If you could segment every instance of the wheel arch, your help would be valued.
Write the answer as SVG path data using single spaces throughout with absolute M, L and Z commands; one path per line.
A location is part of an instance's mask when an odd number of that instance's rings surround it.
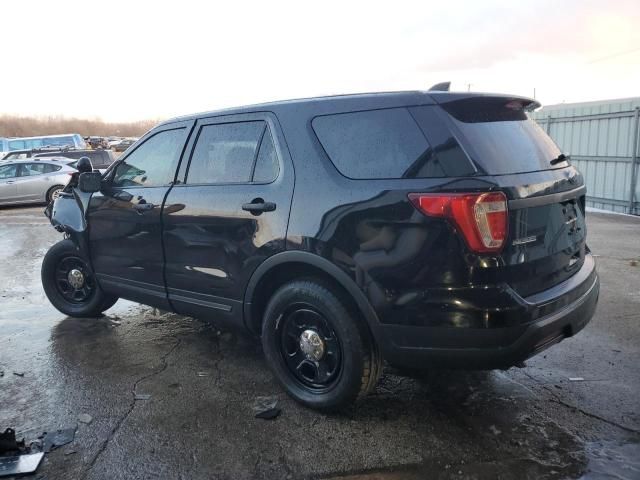
M 362 317 L 366 321 L 373 339 L 377 339 L 380 324 L 376 313 L 364 293 L 349 275 L 328 260 L 312 253 L 303 251 L 285 251 L 270 257 L 259 266 L 252 275 L 246 289 L 243 305 L 243 314 L 245 326 L 254 334 L 260 335 L 262 319 L 261 314 L 272 293 L 285 282 L 296 278 L 314 276 L 329 282 L 347 294 L 354 303 Z

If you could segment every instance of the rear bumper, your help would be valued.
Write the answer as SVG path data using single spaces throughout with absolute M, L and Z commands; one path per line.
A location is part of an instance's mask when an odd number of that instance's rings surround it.
M 549 290 L 524 299 L 520 299 L 518 308 L 524 310 L 521 323 L 500 328 L 449 327 L 445 326 L 436 327 L 404 325 L 382 325 L 378 336 L 378 344 L 386 360 L 396 366 L 415 368 L 427 368 L 432 367 L 478 369 L 508 368 L 577 333 L 590 321 L 596 309 L 599 293 L 599 280 L 590 254 L 581 271 L 567 281 Z

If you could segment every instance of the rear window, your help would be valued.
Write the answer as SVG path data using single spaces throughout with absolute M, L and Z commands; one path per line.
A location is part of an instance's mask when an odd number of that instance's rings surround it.
M 336 167 L 344 176 L 354 179 L 381 179 L 442 177 L 474 174 L 475 170 L 464 155 L 453 155 L 446 161 L 438 155 L 436 150 L 429 141 L 429 136 L 420 127 L 407 108 L 393 108 L 389 109 L 343 113 L 316 117 L 312 123 L 313 129 L 328 156 Z
M 566 161 L 552 166 L 550 162 L 559 156 L 561 152 L 555 143 L 540 127 L 537 123 L 529 119 L 517 101 L 502 97 L 476 98 L 442 104 L 442 108 L 449 114 L 456 136 L 473 161 L 484 174 L 495 175 L 521 173 L 567 167 Z

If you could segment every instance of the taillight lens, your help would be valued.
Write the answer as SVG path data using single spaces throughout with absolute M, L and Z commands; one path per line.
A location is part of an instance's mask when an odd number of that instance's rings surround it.
M 429 216 L 446 218 L 451 220 L 463 235 L 464 239 L 471 250 L 477 253 L 497 253 L 503 248 L 508 232 L 508 213 L 506 196 L 501 192 L 484 193 L 427 194 L 414 193 L 408 196 L 415 206 L 424 213 Z

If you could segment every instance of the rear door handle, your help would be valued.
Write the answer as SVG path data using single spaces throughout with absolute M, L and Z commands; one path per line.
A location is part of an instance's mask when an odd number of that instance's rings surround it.
M 255 215 L 259 215 L 264 212 L 268 212 L 275 211 L 276 207 L 276 204 L 272 202 L 265 202 L 261 199 L 255 199 L 250 203 L 246 203 L 242 205 L 242 209 L 250 212 Z
M 147 211 L 152 209 L 156 206 L 155 205 L 150 203 L 140 203 L 132 205 L 134 206 L 132 207 L 139 212 Z

